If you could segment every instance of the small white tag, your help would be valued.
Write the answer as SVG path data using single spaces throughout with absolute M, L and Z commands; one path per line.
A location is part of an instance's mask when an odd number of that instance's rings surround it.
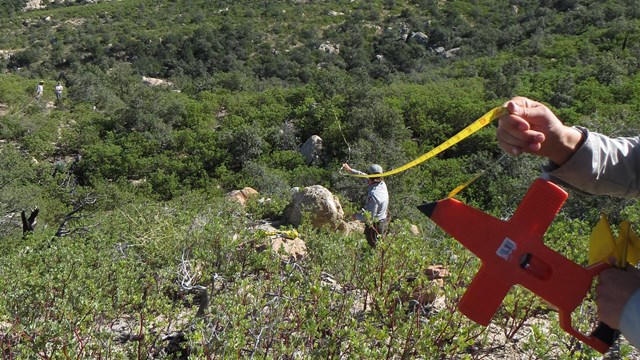
M 507 237 L 503 241 L 499 248 L 497 249 L 496 254 L 500 257 L 507 261 L 509 261 L 513 252 L 517 249 L 517 245 L 514 241 Z

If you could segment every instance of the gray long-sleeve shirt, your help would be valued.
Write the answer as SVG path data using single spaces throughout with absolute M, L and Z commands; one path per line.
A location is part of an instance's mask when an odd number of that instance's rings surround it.
M 640 136 L 612 138 L 578 127 L 585 137 L 584 143 L 565 164 L 559 167 L 552 164 L 545 167 L 545 176 L 554 181 L 558 181 L 575 188 L 593 194 L 604 194 L 629 198 L 640 197 Z M 619 320 L 621 332 L 630 343 L 636 347 L 640 347 L 640 289 L 635 291 L 624 306 Z
M 603 194 L 629 198 L 640 197 L 640 137 L 629 137 L 611 138 L 601 134 L 589 131 L 583 128 L 577 128 L 583 132 L 585 140 L 583 144 L 566 163 L 559 167 L 552 164 L 545 167 L 545 173 L 551 180 L 560 182 L 585 192 L 593 194 Z
M 384 181 L 370 183 L 368 186 L 367 197 L 364 210 L 371 214 L 374 222 L 378 222 L 386 219 L 389 202 L 388 190 Z M 362 211 L 355 215 L 357 219 L 364 222 L 366 220 Z M 361 175 L 366 175 L 366 173 L 353 169 L 352 168 L 351 173 Z

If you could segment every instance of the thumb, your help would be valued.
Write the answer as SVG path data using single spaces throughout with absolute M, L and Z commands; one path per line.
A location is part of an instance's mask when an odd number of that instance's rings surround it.
M 509 101 L 506 105 L 507 111 L 508 111 L 510 115 L 522 116 L 524 112 L 522 107 L 517 104 L 517 103 L 513 101 Z
M 549 119 L 554 116 L 546 106 L 540 103 L 524 97 L 517 97 L 507 103 L 507 109 L 510 114 L 511 115 L 519 117 L 530 123 L 545 122 L 551 121 Z
M 512 115 L 518 116 L 526 119 L 530 117 L 535 116 L 540 108 L 543 108 L 540 103 L 524 97 L 517 97 L 507 102 L 507 108 L 508 112 Z
M 509 115 L 516 117 L 514 119 L 512 116 L 512 121 L 515 126 L 521 131 L 527 131 L 531 128 L 527 118 L 528 116 L 527 109 L 521 106 L 514 101 L 508 101 L 505 106 Z

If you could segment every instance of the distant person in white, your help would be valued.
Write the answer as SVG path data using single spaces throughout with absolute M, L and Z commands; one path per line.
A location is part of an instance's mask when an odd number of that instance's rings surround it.
M 41 99 L 44 89 L 44 82 L 42 81 L 40 81 L 37 86 L 36 89 L 36 99 L 39 100 Z
M 58 101 L 62 99 L 62 95 L 63 87 L 59 81 L 55 87 L 55 91 L 56 98 Z

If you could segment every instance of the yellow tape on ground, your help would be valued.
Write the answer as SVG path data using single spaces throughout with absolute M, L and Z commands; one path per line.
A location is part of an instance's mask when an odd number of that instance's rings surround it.
M 496 107 L 488 112 L 471 124 L 452 137 L 447 140 L 430 151 L 410 162 L 400 167 L 381 174 L 364 175 L 352 174 L 348 174 L 355 177 L 366 178 L 383 177 L 399 173 L 417 165 L 436 155 L 454 145 L 477 131 L 488 124 L 495 119 L 506 113 L 506 109 L 503 107 Z

